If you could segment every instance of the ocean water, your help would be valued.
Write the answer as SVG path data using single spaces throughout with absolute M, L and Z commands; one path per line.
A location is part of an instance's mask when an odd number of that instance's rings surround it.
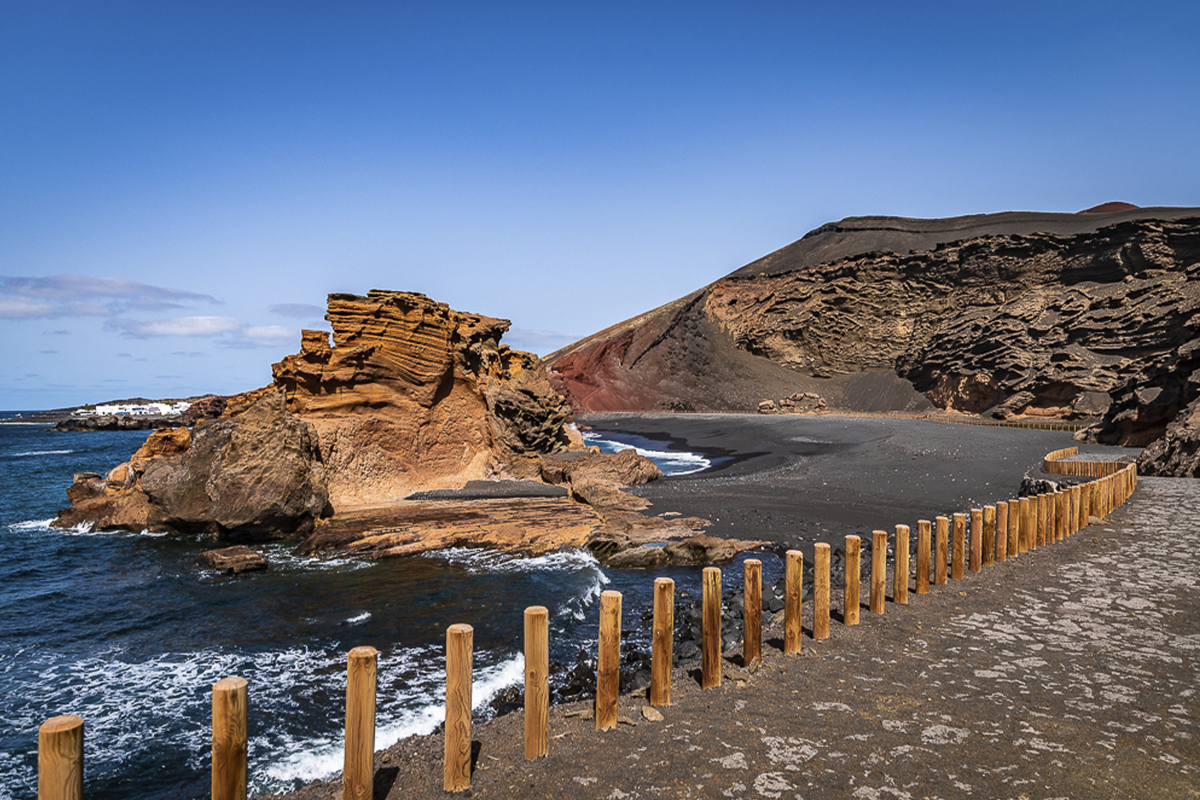
M 0 674 L 0 798 L 32 796 L 36 788 L 36 730 L 43 720 L 62 713 L 78 714 L 85 720 L 85 785 L 88 798 L 207 797 L 209 793 L 211 684 L 235 674 L 249 681 L 250 793 L 285 790 L 341 770 L 346 654 L 353 646 L 370 645 L 380 650 L 376 743 L 382 748 L 405 736 L 433 731 L 443 716 L 444 635 L 447 625 L 466 622 L 475 626 L 474 697 L 481 717 L 495 694 L 524 680 L 521 647 L 524 607 L 545 604 L 551 613 L 551 658 L 571 666 L 581 651 L 595 653 L 599 592 L 610 587 L 624 593 L 625 629 L 641 628 L 631 641 L 649 648 L 641 618 L 650 611 L 654 576 L 674 577 L 681 597 L 700 594 L 698 569 L 653 572 L 605 570 L 586 552 L 561 552 L 527 560 L 469 548 L 370 563 L 291 556 L 292 542 L 265 545 L 270 571 L 233 577 L 200 568 L 195 556 L 215 543 L 199 537 L 61 530 L 49 526 L 76 471 L 103 472 L 128 458 L 145 439 L 145 432 L 58 433 L 39 425 L 0 425 Z M 656 457 L 665 471 L 677 474 L 707 468 L 712 462 L 666 443 L 611 441 L 593 436 L 606 450 L 634 446 Z M 774 580 L 780 568 L 770 556 L 763 558 L 766 580 Z M 726 589 L 740 582 L 740 564 L 727 567 Z

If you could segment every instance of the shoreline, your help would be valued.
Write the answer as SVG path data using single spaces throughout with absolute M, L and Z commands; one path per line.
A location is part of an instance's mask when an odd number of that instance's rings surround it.
M 851 628 L 835 622 L 829 639 L 812 639 L 811 604 L 806 604 L 802 656 L 782 655 L 780 620 L 764 619 L 764 665 L 756 672 L 741 670 L 738 643 L 726 643 L 724 680 L 718 689 L 701 690 L 687 664 L 674 672 L 673 705 L 661 708 L 662 722 L 643 717 L 644 698 L 624 693 L 620 699 L 621 726 L 606 733 L 595 732 L 587 701 L 558 705 L 550 709 L 550 754 L 534 762 L 522 758 L 523 711 L 473 726 L 477 750 L 470 796 L 484 798 L 544 797 L 591 798 L 765 796 L 817 798 L 872 797 L 1064 796 L 1106 798 L 1187 796 L 1200 772 L 1200 743 L 1193 736 L 1198 662 L 1187 656 L 1200 636 L 1200 621 L 1185 612 L 1200 602 L 1200 564 L 1175 559 L 1173 548 L 1200 549 L 1200 532 L 1186 522 L 1200 497 L 1200 483 L 1187 479 L 1143 479 L 1131 501 L 1107 518 L 1052 546 L 1040 548 L 896 604 L 890 591 L 883 616 L 862 610 L 862 623 Z M 407 738 L 376 754 L 376 798 L 443 798 L 441 735 Z M 337 796 L 342 786 L 337 779 L 266 799 L 314 800 Z M 1126 583 L 1130 569 L 1139 576 L 1139 586 Z

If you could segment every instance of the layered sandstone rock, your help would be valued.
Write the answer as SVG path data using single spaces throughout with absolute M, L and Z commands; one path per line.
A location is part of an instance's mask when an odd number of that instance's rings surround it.
M 1108 203 L 1083 215 L 1014 213 L 939 220 L 855 218 L 828 225 L 691 295 L 590 337 L 549 357 L 552 380 L 580 411 L 642 410 L 779 411 L 779 403 L 760 406 L 764 399 L 816 391 L 836 410 L 916 410 L 916 392 L 938 409 L 999 416 L 1107 417 L 1100 441 L 1142 445 L 1158 437 L 1177 412 L 1198 396 L 1186 379 L 1200 324 L 1200 209 L 1134 209 Z
M 367 296 L 330 294 L 328 318 L 332 327 L 332 344 L 325 332 L 304 331 L 301 351 L 274 366 L 275 385 L 285 392 L 288 410 L 312 423 L 317 430 L 334 508 L 344 510 L 394 502 L 415 491 L 459 487 L 468 481 L 504 473 L 506 464 L 517 456 L 566 450 L 570 442 L 565 426 L 570 409 L 548 383 L 540 359 L 498 343 L 509 321 L 457 312 L 420 294 L 372 290 Z
M 81 474 L 67 493 L 73 506 L 60 513 L 57 525 L 90 524 L 103 529 L 210 532 L 228 540 L 310 535 L 304 550 L 338 549 L 363 555 L 400 554 L 454 544 L 481 544 L 534 550 L 577 545 L 615 522 L 622 531 L 632 526 L 620 516 L 647 503 L 618 490 L 660 476 L 656 466 L 633 452 L 604 456 L 583 450 L 580 438 L 565 425 L 569 408 L 548 382 L 539 358 L 498 344 L 508 321 L 457 312 L 420 294 L 373 291 L 366 296 L 330 295 L 328 316 L 333 334 L 305 330 L 300 353 L 274 365 L 274 382 L 263 389 L 205 402 L 195 427 L 156 431 L 130 460 L 105 475 Z M 564 486 L 562 498 L 504 498 L 497 503 L 475 502 L 467 512 L 420 512 L 421 503 L 401 511 L 395 508 L 414 493 L 458 488 L 478 479 L 523 478 Z

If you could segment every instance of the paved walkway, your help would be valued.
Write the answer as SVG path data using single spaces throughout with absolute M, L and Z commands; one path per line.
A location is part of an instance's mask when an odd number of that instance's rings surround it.
M 663 709 L 664 721 L 649 722 L 639 713 L 644 699 L 621 697 L 621 713 L 632 723 L 599 735 L 574 705 L 554 708 L 551 717 L 551 754 L 535 763 L 522 760 L 520 713 L 475 728 L 480 751 L 470 796 L 478 798 L 856 798 L 908 800 L 975 797 L 1024 799 L 1200 798 L 1200 480 L 1143 478 L 1133 498 L 1106 520 L 1055 544 L 941 586 L 901 607 L 890 603 L 882 617 L 863 610 L 862 624 L 851 628 L 834 621 L 830 638 L 818 642 L 805 637 L 804 656 L 787 658 L 779 650 L 780 625 L 767 628 L 765 666 L 753 675 L 732 671 L 719 689 L 704 691 L 682 673 L 677 674 L 674 706 Z M 377 798 L 441 798 L 441 738 L 407 739 L 388 752 L 380 764 Z M 306 789 L 305 797 L 332 796 L 340 785 Z

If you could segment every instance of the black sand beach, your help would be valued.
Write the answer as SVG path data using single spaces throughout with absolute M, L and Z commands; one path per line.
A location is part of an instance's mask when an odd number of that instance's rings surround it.
M 841 540 L 846 534 L 868 534 L 873 530 L 928 519 L 1017 496 L 1023 475 L 1052 450 L 1076 445 L 1068 432 L 953 424 L 898 418 L 775 415 L 637 414 L 610 413 L 582 415 L 578 422 L 599 431 L 618 431 L 679 442 L 681 450 L 691 448 L 734 457 L 730 465 L 715 470 L 653 482 L 630 490 L 654 503 L 647 514 L 675 512 L 713 520 L 706 532 L 716 536 L 766 540 L 785 545 Z M 1115 459 L 1136 453 L 1126 448 L 1080 445 L 1080 451 L 1100 453 Z
M 1200 737 L 1196 688 L 1200 683 L 1200 562 L 1190 557 L 1200 546 L 1194 514 L 1200 506 L 1200 483 L 1184 479 L 1144 479 L 1132 499 L 1107 518 L 1058 543 L 991 566 L 897 605 L 889 600 L 883 616 L 862 609 L 862 624 L 847 628 L 836 613 L 829 639 L 813 640 L 807 602 L 802 656 L 783 656 L 778 616 L 765 626 L 763 668 L 751 674 L 740 669 L 740 642 L 726 642 L 726 676 L 720 688 L 701 691 L 689 663 L 675 672 L 673 704 L 654 722 L 643 716 L 644 697 L 621 697 L 622 724 L 613 732 L 596 733 L 585 701 L 551 709 L 549 757 L 524 761 L 520 711 L 474 727 L 477 761 L 469 796 L 485 798 L 961 798 L 1151 798 L 1200 796 Z M 830 539 L 857 526 L 886 528 L 1014 495 L 1026 468 L 1069 439 L 1066 434 L 884 420 L 710 419 L 637 417 L 638 433 L 665 433 L 751 455 L 716 475 L 649 486 L 656 511 L 733 515 L 727 534 L 750 524 L 759 505 L 772 511 L 753 535 L 785 542 L 801 522 L 808 534 Z M 377 757 L 376 798 L 441 798 L 442 738 L 436 734 L 403 740 Z M 846 462 L 832 467 L 793 457 L 807 455 L 798 435 L 820 439 Z M 295 800 L 341 796 L 337 780 L 291 794 Z M 834 586 L 833 605 L 840 612 L 841 586 Z M 625 609 L 630 624 L 642 609 Z

